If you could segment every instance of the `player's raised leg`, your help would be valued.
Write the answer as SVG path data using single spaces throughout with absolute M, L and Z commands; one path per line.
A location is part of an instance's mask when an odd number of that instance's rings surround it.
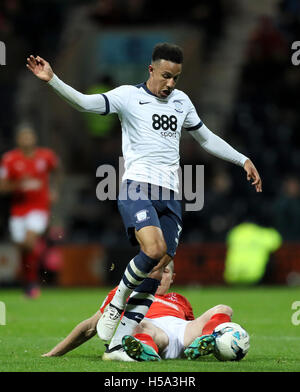
M 131 260 L 126 269 L 111 304 L 117 308 L 123 310 L 125 306 L 128 297 L 133 290 L 141 284 L 143 280 L 147 277 L 152 270 L 159 262 L 162 257 L 165 256 L 167 248 L 161 229 L 155 226 L 146 226 L 135 232 L 135 235 L 137 240 L 140 245 L 140 253 Z
M 189 359 L 196 359 L 201 356 L 207 355 L 213 353 L 215 345 L 215 337 L 212 331 L 220 324 L 231 321 L 233 311 L 229 306 L 225 305 L 217 305 L 207 311 L 202 315 L 195 320 L 190 322 L 187 326 L 185 331 L 184 342 L 185 347 L 187 347 L 184 352 L 185 356 Z
M 162 266 L 159 270 L 153 271 L 150 274 L 131 294 L 126 305 L 122 319 L 117 328 L 110 343 L 107 347 L 102 359 L 109 360 L 128 361 L 128 355 L 123 344 L 123 337 L 138 333 L 138 336 L 133 336 L 147 345 L 151 346 L 149 349 L 146 345 L 143 349 L 139 351 L 140 357 L 136 356 L 136 352 L 137 346 L 130 345 L 130 350 L 134 349 L 135 356 L 129 355 L 129 357 L 135 360 L 149 360 L 147 355 L 144 355 L 146 349 L 146 354 L 151 353 L 151 361 L 153 357 L 158 358 L 151 347 L 155 349 L 157 348 L 152 337 L 152 335 L 156 337 L 159 345 L 162 346 L 167 337 L 162 340 L 161 335 L 153 331 L 154 326 L 150 325 L 145 331 L 145 322 L 142 321 L 144 318 L 154 300 L 154 295 L 148 292 L 157 292 L 158 287 L 163 275 L 164 268 Z M 169 263 L 171 259 L 169 255 L 165 255 L 160 262 L 163 265 Z M 97 330 L 100 336 L 100 327 L 98 321 Z M 139 338 L 143 336 L 142 340 Z
M 146 226 L 137 231 L 136 232 L 136 237 L 141 247 L 139 254 L 132 259 L 129 263 L 119 284 L 118 289 L 110 304 L 106 308 L 98 324 L 99 336 L 102 340 L 110 340 L 117 326 L 123 310 L 124 310 L 128 296 L 142 283 L 154 267 L 158 264 L 160 260 L 166 253 L 166 246 L 162 232 L 160 228 L 155 226 Z M 158 286 L 152 284 L 143 292 L 153 297 Z M 149 297 L 148 300 L 149 304 L 148 309 L 152 303 Z
M 154 295 L 148 293 L 156 291 L 159 284 L 159 280 L 148 277 L 132 292 L 127 303 L 123 317 L 116 330 L 110 343 L 103 356 L 103 360 L 113 360 L 128 361 L 127 354 L 122 346 L 122 339 L 124 335 L 132 334 L 136 327 L 144 317 L 152 303 L 154 299 Z M 98 334 L 100 336 L 99 321 L 97 326 Z

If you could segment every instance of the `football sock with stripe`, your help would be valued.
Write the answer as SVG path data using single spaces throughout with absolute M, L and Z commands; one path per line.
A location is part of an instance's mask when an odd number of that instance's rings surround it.
M 204 326 L 202 331 L 202 335 L 211 334 L 212 334 L 213 330 L 220 324 L 231 321 L 231 317 L 227 314 L 223 313 L 218 313 L 214 315 L 210 318 L 210 319 Z
M 110 343 L 109 348 L 113 348 L 117 345 L 121 344 L 123 336 L 128 335 L 133 335 L 134 331 L 136 327 L 142 320 L 148 311 L 151 305 L 154 300 L 154 295 L 160 283 L 158 279 L 146 278 L 141 285 L 136 288 L 132 293 L 126 305 L 124 314 L 120 322 Z
M 131 293 L 134 290 L 141 284 L 151 271 L 158 263 L 158 260 L 148 257 L 144 252 L 140 251 L 138 255 L 136 256 L 130 261 L 118 286 L 118 288 L 111 302 L 112 305 L 121 310 L 123 310 L 125 306 L 128 297 Z

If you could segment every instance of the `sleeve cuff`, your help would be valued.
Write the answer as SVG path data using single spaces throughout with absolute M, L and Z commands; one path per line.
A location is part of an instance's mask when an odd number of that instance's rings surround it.
M 109 101 L 106 95 L 102 93 L 103 94 L 99 94 L 104 98 L 105 102 L 105 112 L 103 113 L 101 113 L 101 115 L 105 115 L 109 114 L 110 110 L 110 106 Z
M 243 167 L 245 163 L 249 158 L 245 156 L 242 154 L 241 153 L 242 156 L 240 161 L 240 165 Z
M 58 84 L 59 80 L 59 79 L 54 73 L 52 77 L 47 83 L 48 84 L 53 87 L 54 87 Z
M 186 131 L 194 131 L 202 127 L 203 123 L 204 122 L 200 121 L 201 122 L 196 125 L 191 127 L 185 128 Z

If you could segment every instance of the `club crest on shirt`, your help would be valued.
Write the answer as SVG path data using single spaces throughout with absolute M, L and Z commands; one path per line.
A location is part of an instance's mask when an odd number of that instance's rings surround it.
M 175 110 L 176 112 L 183 113 L 183 105 L 181 101 L 182 100 L 174 100 Z
M 146 209 L 139 211 L 135 214 L 137 224 L 138 223 L 140 223 L 149 219 L 150 219 L 149 213 L 150 212 Z
M 177 302 L 177 300 L 176 293 L 168 293 L 168 298 L 169 300 Z

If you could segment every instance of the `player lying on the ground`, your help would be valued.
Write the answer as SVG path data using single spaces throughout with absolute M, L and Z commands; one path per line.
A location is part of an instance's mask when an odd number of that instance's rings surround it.
M 187 357 L 195 359 L 201 355 L 210 354 L 213 350 L 214 338 L 211 334 L 216 326 L 222 323 L 231 321 L 232 309 L 226 305 L 218 305 L 208 310 L 195 319 L 192 308 L 188 300 L 183 296 L 175 292 L 167 293 L 175 277 L 173 260 L 163 270 L 161 283 L 157 290 L 154 301 L 147 312 L 146 316 L 136 328 L 133 336 L 124 336 L 123 341 L 123 351 L 118 347 L 112 351 L 107 349 L 103 356 L 103 360 L 110 360 L 131 361 L 135 360 L 144 361 L 157 361 L 161 358 L 172 359 L 183 357 L 184 351 Z M 87 341 L 97 333 L 97 324 L 104 309 L 113 297 L 116 287 L 107 296 L 100 309 L 90 318 L 77 325 L 67 337 L 50 351 L 42 356 L 46 357 L 63 355 Z M 134 308 L 134 297 L 138 296 L 140 292 L 134 292 L 128 300 L 128 304 L 131 308 L 131 314 L 138 315 L 139 311 L 138 307 Z

